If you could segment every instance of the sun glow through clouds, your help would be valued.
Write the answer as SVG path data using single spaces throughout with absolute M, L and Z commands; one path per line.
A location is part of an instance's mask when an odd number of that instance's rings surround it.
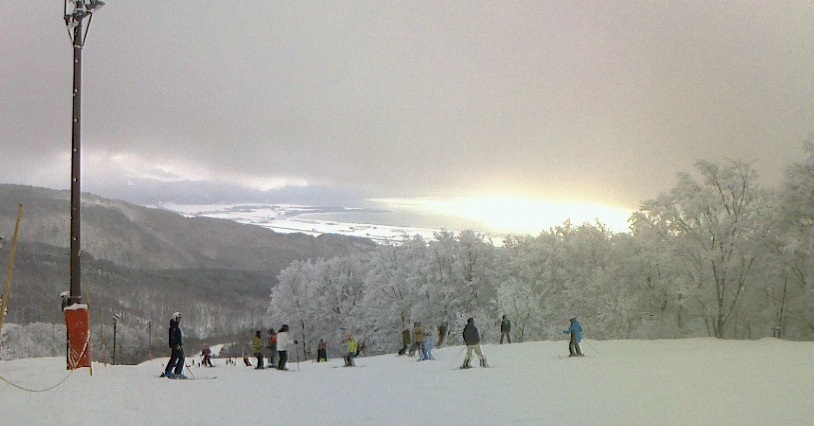
M 410 209 L 473 220 L 482 224 L 486 230 L 507 233 L 536 235 L 541 232 L 562 224 L 568 219 L 575 225 L 599 222 L 607 226 L 614 232 L 625 232 L 629 231 L 627 221 L 633 212 L 622 208 L 596 203 L 576 201 L 560 202 L 538 200 L 506 195 L 493 195 L 495 196 L 447 199 L 435 198 L 381 199 L 375 201 L 397 208 Z

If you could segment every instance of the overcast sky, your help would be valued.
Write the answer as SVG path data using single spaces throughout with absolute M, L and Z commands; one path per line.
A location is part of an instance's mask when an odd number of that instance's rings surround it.
M 109 0 L 93 19 L 83 57 L 83 185 L 128 176 L 235 181 L 263 188 L 286 183 L 360 188 L 377 197 L 461 197 L 500 193 L 531 198 L 597 202 L 631 209 L 675 185 L 677 171 L 692 171 L 695 160 L 753 159 L 766 185 L 778 182 L 785 167 L 802 154 L 802 142 L 814 132 L 814 8 L 811 1 L 633 1 L 359 2 L 295 1 Z M 4 1 L 0 59 L 0 181 L 68 189 L 70 178 L 72 50 L 58 0 Z

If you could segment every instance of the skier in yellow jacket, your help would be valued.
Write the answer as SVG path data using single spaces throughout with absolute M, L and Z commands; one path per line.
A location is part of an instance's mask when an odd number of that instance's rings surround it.
M 347 338 L 347 354 L 345 358 L 345 366 L 350 367 L 355 366 L 354 362 L 354 358 L 358 353 L 358 348 L 357 343 L 352 333 L 348 333 Z
M 263 360 L 262 348 L 261 335 L 261 331 L 257 330 L 252 342 L 253 353 L 257 360 L 257 365 L 254 369 L 264 369 Z

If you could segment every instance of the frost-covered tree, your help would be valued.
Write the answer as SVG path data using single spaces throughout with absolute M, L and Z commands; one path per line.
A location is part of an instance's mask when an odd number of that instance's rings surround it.
M 315 304 L 316 317 L 311 320 L 316 322 L 314 329 L 319 336 L 313 335 L 312 339 L 307 341 L 310 347 L 315 347 L 320 338 L 324 338 L 329 342 L 335 345 L 341 345 L 344 340 L 344 336 L 349 332 L 354 333 L 361 344 L 368 337 L 363 328 L 363 321 L 364 311 L 361 307 L 365 292 L 364 281 L 367 274 L 367 262 L 357 257 L 338 257 L 329 260 L 317 263 L 317 274 L 314 281 L 315 289 L 311 302 Z
M 421 270 L 427 257 L 427 244 L 421 236 L 417 235 L 398 245 L 389 245 L 378 247 L 370 262 L 370 270 L 365 280 L 365 296 L 362 321 L 366 330 L 374 331 L 380 337 L 367 343 L 370 349 L 387 351 L 401 344 L 401 330 L 412 328 L 414 309 L 419 300 L 419 289 L 422 283 Z
M 304 343 L 311 335 L 318 320 L 319 311 L 312 301 L 317 291 L 318 281 L 316 267 L 314 261 L 293 261 L 290 266 L 282 271 L 278 277 L 278 283 L 272 290 L 271 300 L 269 309 L 277 329 L 283 324 L 288 324 L 294 338 Z
M 783 332 L 788 324 L 785 320 L 785 316 L 792 315 L 798 318 L 797 324 L 804 324 L 795 334 L 809 336 L 814 334 L 814 295 L 814 285 L 811 278 L 814 274 L 814 198 L 814 135 L 802 144 L 806 157 L 788 167 L 779 192 L 775 218 L 775 247 L 780 256 L 782 268 L 782 287 L 774 290 L 772 298 L 779 306 L 777 326 Z
M 3 327 L 0 342 L 0 359 L 7 360 L 22 358 L 64 356 L 66 352 L 66 338 L 65 325 L 38 323 L 32 323 L 24 326 L 6 323 Z
M 288 323 L 292 334 L 300 343 L 304 356 L 307 360 L 315 350 L 320 339 L 324 339 L 333 347 L 341 346 L 346 333 L 351 332 L 358 334 L 359 340 L 363 341 L 366 337 L 362 326 L 363 312 L 360 308 L 365 293 L 364 280 L 368 272 L 366 261 L 356 256 L 352 256 L 303 262 L 297 260 L 279 274 L 279 285 L 273 287 L 270 308 L 272 316 L 278 324 Z
M 701 182 L 686 173 L 679 174 L 678 186 L 654 200 L 645 201 L 633 224 L 649 223 L 652 228 L 661 230 L 661 248 L 670 250 L 680 266 L 676 271 L 677 283 L 686 278 L 690 295 L 701 309 L 709 332 L 716 337 L 724 337 L 729 323 L 737 312 L 739 302 L 751 281 L 753 269 L 760 259 L 763 234 L 759 219 L 763 206 L 764 193 L 756 184 L 757 174 L 749 164 L 733 160 L 722 166 L 708 161 L 698 161 L 695 166 L 701 175 Z
M 513 324 L 512 332 L 515 340 L 521 342 L 527 339 L 538 339 L 542 337 L 542 321 L 546 316 L 544 299 L 552 288 L 551 269 L 548 262 L 553 251 L 542 236 L 537 238 L 529 236 L 509 236 L 504 242 L 503 247 L 499 252 L 499 261 L 496 267 L 499 272 L 500 280 L 495 303 L 498 310 L 509 317 Z
M 441 324 L 448 324 L 452 333 L 463 326 L 462 319 L 472 316 L 479 318 L 483 334 L 488 338 L 495 332 L 485 325 L 497 320 L 497 312 L 492 302 L 496 296 L 498 280 L 494 266 L 495 248 L 493 244 L 484 240 L 483 236 L 471 231 L 464 231 L 457 235 L 451 232 L 435 233 L 436 240 L 428 243 L 428 256 L 420 274 L 421 285 L 420 298 L 416 306 L 417 319 L 424 323 L 425 328 L 437 329 Z

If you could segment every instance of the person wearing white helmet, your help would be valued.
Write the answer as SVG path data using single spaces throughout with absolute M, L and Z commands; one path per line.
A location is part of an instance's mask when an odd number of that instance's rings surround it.
M 171 349 L 171 356 L 169 361 L 162 376 L 173 379 L 187 379 L 183 373 L 183 369 L 185 365 L 185 357 L 183 349 L 183 334 L 180 325 L 182 314 L 176 311 L 171 317 L 169 331 L 169 346 Z

